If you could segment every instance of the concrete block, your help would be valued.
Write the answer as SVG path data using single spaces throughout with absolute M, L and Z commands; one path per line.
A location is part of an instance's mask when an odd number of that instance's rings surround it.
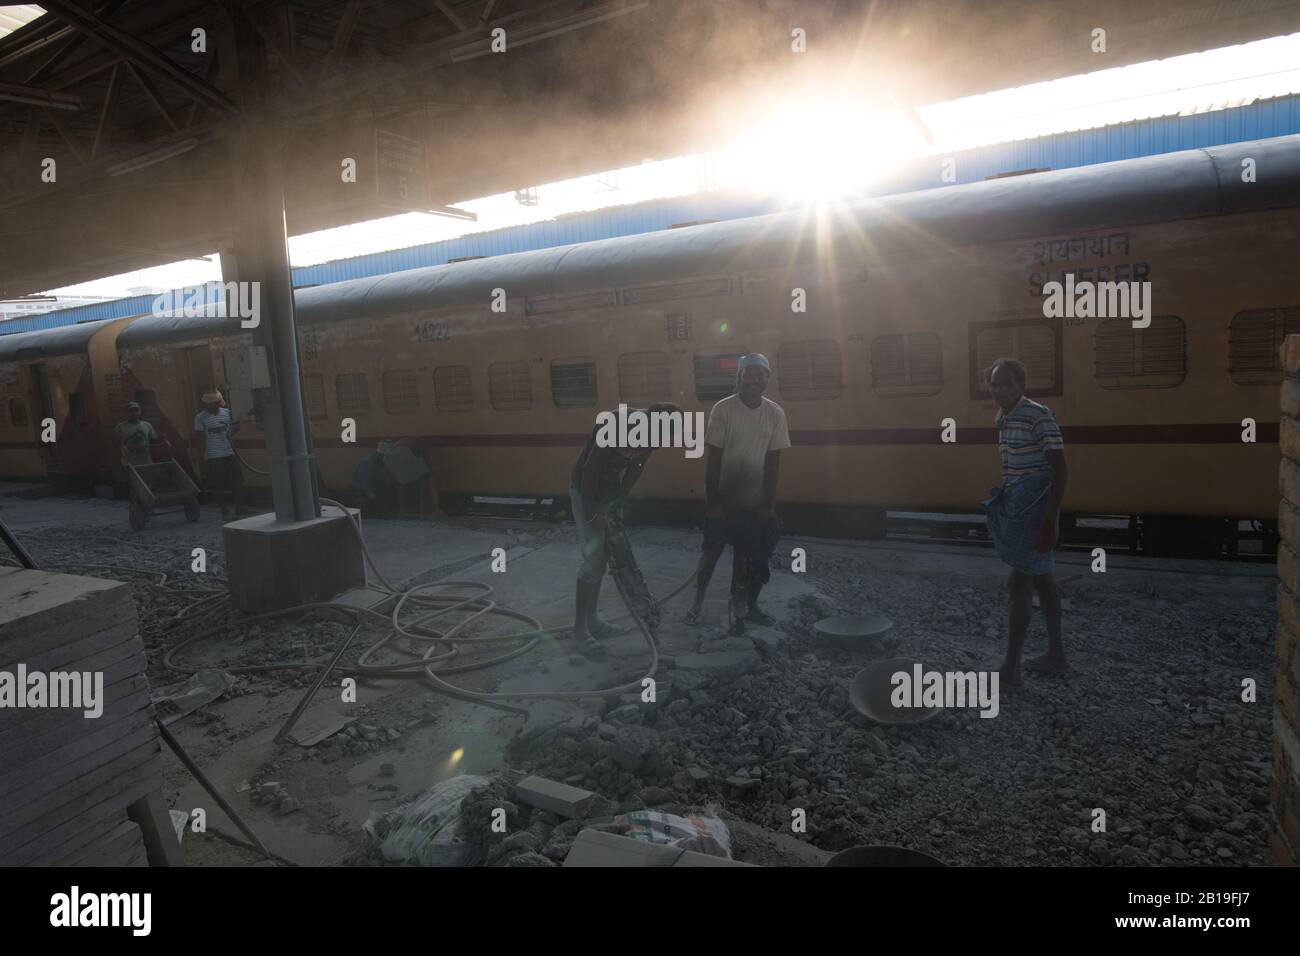
M 519 783 L 516 788 L 517 799 L 521 802 L 540 809 L 554 813 L 567 819 L 579 819 L 586 816 L 587 812 L 598 799 L 598 795 L 592 792 L 537 776 L 529 776 Z
M 344 592 L 365 586 L 364 560 L 361 545 L 346 515 L 338 507 L 326 506 L 319 517 L 300 522 L 276 522 L 274 514 L 264 514 L 225 524 L 223 534 L 231 603 L 242 612 L 255 614 L 308 603 L 327 601 Z
M 752 866 L 735 860 L 648 843 L 627 837 L 586 828 L 577 835 L 565 860 L 564 867 L 685 867 Z

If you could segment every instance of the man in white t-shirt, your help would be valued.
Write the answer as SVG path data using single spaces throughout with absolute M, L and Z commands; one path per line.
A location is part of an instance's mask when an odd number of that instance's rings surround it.
M 229 519 L 231 515 L 226 503 L 227 493 L 234 497 L 235 518 L 243 515 L 242 499 L 243 495 L 242 469 L 231 439 L 241 423 L 233 418 L 220 391 L 214 389 L 202 395 L 202 409 L 194 419 L 193 430 L 202 436 L 200 447 L 203 453 L 204 469 L 209 485 L 222 512 L 223 519 Z
M 773 509 L 778 480 L 780 451 L 791 446 L 785 414 L 780 406 L 762 396 L 770 376 L 770 363 L 763 354 L 753 353 L 739 358 L 736 393 L 716 403 L 710 414 L 705 439 L 708 448 L 706 467 L 706 514 L 703 550 L 698 570 L 696 597 L 685 619 L 692 624 L 698 624 L 707 587 L 719 557 L 728 543 L 733 547 L 733 571 L 729 617 L 732 631 L 743 631 L 744 622 L 769 625 L 776 622 L 758 608 L 757 599 L 770 574 L 769 563 L 781 528 Z

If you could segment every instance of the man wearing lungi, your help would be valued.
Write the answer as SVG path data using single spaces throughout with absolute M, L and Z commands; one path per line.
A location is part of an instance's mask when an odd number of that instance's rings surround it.
M 999 673 L 1004 687 L 1021 684 L 1020 659 L 1031 613 L 1032 592 L 1037 592 L 1046 620 L 1049 642 L 1048 653 L 1025 663 L 1030 670 L 1062 675 L 1068 669 L 1062 641 L 1062 618 L 1060 600 L 1054 576 L 1053 549 L 1057 543 L 1059 510 L 1066 490 L 1067 470 L 1061 432 L 1051 410 L 1025 396 L 1026 368 L 1016 359 L 1000 358 L 988 369 L 987 380 L 1001 413 L 996 417 L 1003 483 L 983 505 L 998 557 L 1012 568 L 1009 580 L 1009 638 L 1006 656 Z

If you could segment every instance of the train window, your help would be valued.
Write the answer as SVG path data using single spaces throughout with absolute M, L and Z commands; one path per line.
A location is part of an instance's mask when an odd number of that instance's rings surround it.
M 452 412 L 469 411 L 473 409 L 473 394 L 469 368 L 462 365 L 436 367 L 433 374 L 435 405 L 438 412 Z
M 596 370 L 594 360 L 581 358 L 555 359 L 550 367 L 552 397 L 556 407 L 572 407 L 595 406 L 597 399 Z
M 489 391 L 491 406 L 498 411 L 522 411 L 531 409 L 532 403 L 530 370 L 528 362 L 514 361 L 489 364 Z
M 782 398 L 790 400 L 810 400 L 833 399 L 840 395 L 842 388 L 842 366 L 839 346 L 834 340 L 809 340 L 782 344 L 778 347 L 776 372 L 779 392 Z
M 25 402 L 21 399 L 11 399 L 9 405 L 10 417 L 13 427 L 26 427 L 28 424 L 27 413 Z
M 72 423 L 78 426 L 85 426 L 89 424 L 88 410 L 85 397 L 81 392 L 76 392 L 69 395 L 69 414 Z
M 313 420 L 323 420 L 327 418 L 326 398 L 322 374 L 309 374 L 304 376 L 305 394 L 309 418 Z
M 1187 372 L 1185 325 L 1180 318 L 1173 316 L 1155 316 L 1147 329 L 1134 329 L 1130 319 L 1110 319 L 1099 322 L 1095 336 L 1095 374 L 1100 387 L 1113 389 L 1159 387 L 1172 387 L 1181 384 Z
M 8 427 L 9 423 L 7 420 L 6 407 L 4 402 L 0 400 L 0 427 Z
M 618 360 L 619 393 L 621 401 L 631 406 L 645 407 L 655 402 L 671 400 L 671 394 L 668 355 L 661 351 L 622 354 Z
M 1229 347 L 1229 373 L 1232 382 L 1239 385 L 1278 384 L 1283 379 L 1278 351 L 1286 335 L 1300 333 L 1300 308 L 1275 308 L 1243 311 L 1234 316 L 1230 324 Z
M 151 389 L 136 389 L 132 400 L 141 406 L 141 418 L 155 426 L 160 423 L 162 415 L 159 407 L 155 390 Z
M 715 402 L 734 393 L 736 389 L 736 379 L 739 357 L 747 352 L 742 347 L 732 351 L 722 352 L 697 352 L 694 357 L 695 389 L 698 401 Z
M 1031 319 L 972 324 L 971 374 L 971 399 L 980 400 L 990 396 L 985 374 L 994 361 L 1001 357 L 1017 358 L 1025 365 L 1027 376 L 1025 393 L 1031 397 L 1061 394 L 1061 344 L 1057 325 L 1050 320 Z
M 336 397 L 336 403 L 340 414 L 345 415 L 358 412 L 368 412 L 371 406 L 366 375 L 362 373 L 347 373 L 337 375 L 335 379 Z
M 939 336 L 933 333 L 907 333 L 879 336 L 874 339 L 871 346 L 871 374 L 873 390 L 882 397 L 927 396 L 939 394 L 943 387 L 942 351 Z
M 384 372 L 382 380 L 385 410 L 391 413 L 398 413 L 419 411 L 419 398 L 416 373 L 412 371 L 398 370 Z

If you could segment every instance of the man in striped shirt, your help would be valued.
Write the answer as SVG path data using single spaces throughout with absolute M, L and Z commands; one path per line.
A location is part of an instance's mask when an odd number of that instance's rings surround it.
M 1020 659 L 1032 608 L 1032 593 L 1036 591 L 1045 615 L 1049 641 L 1048 653 L 1025 664 L 1031 670 L 1059 674 L 1068 670 L 1063 647 L 1060 599 L 1053 575 L 1054 565 L 1052 550 L 1057 543 L 1059 511 L 1066 490 L 1067 472 L 1062 435 L 1051 410 L 1025 396 L 1026 368 L 1017 359 L 999 358 L 987 372 L 992 395 L 1002 411 L 997 417 L 1003 484 L 984 505 L 990 531 L 999 557 L 1012 568 L 1009 582 L 1009 638 L 1006 656 L 1000 670 L 1002 684 L 1012 687 L 1021 684 Z

